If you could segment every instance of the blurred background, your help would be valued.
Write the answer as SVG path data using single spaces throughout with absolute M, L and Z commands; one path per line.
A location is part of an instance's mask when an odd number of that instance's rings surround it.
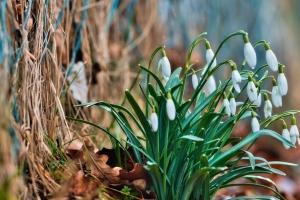
M 150 0 L 87 0 L 63 1 L 1 0 L 0 44 L 0 80 L 1 90 L 0 103 L 5 106 L 1 109 L 0 130 L 2 136 L 0 150 L 2 154 L 9 154 L 8 158 L 1 159 L 4 169 L 3 176 L 11 177 L 18 169 L 15 154 L 18 149 L 21 153 L 21 159 L 30 160 L 29 164 L 36 162 L 49 153 L 46 147 L 48 144 L 43 136 L 45 132 L 52 141 L 62 141 L 61 133 L 68 129 L 77 130 L 83 128 L 66 121 L 63 115 L 77 117 L 90 120 L 105 127 L 113 127 L 110 116 L 102 110 L 73 108 L 73 105 L 92 101 L 107 101 L 111 103 L 122 103 L 124 96 L 124 90 L 130 88 L 139 71 L 138 63 L 147 66 L 152 50 L 164 44 L 173 69 L 184 65 L 188 48 L 195 37 L 205 31 L 214 52 L 226 36 L 238 30 L 247 31 L 252 44 L 263 39 L 268 41 L 279 62 L 285 65 L 285 74 L 288 78 L 289 92 L 283 99 L 284 105 L 280 108 L 273 108 L 273 113 L 291 109 L 300 110 L 299 75 L 300 53 L 300 1 L 292 0 L 254 0 L 250 1 L 224 0 Z M 264 157 L 270 160 L 280 160 L 300 164 L 300 148 L 285 150 L 280 142 L 264 137 L 259 139 L 252 150 L 255 155 Z M 300 199 L 300 167 L 283 168 L 288 177 L 273 177 L 288 199 Z M 225 44 L 217 57 L 217 61 L 234 60 L 240 68 L 243 61 L 243 41 L 241 37 L 234 37 Z M 72 73 L 83 72 L 82 81 L 87 86 L 78 90 L 73 88 L 66 92 L 67 82 L 72 80 Z M 198 60 L 194 69 L 201 69 L 205 64 L 205 47 L 202 43 L 195 49 L 191 60 Z M 243 137 L 249 133 L 249 121 L 237 125 L 234 135 Z M 217 72 L 216 80 L 224 80 L 230 77 L 231 70 L 220 68 Z M 265 49 L 260 45 L 256 50 L 259 66 L 265 64 Z M 105 136 L 101 135 L 96 138 L 99 148 L 110 145 Z M 134 87 L 135 94 L 141 105 L 143 100 L 138 87 Z M 274 130 L 281 133 L 281 121 L 271 125 Z M 45 186 L 46 194 L 56 190 L 58 186 Z M 28 141 L 43 141 L 32 147 L 28 147 Z M 1 144 L 7 140 L 13 145 L 10 149 Z M 28 153 L 40 150 L 34 157 L 29 159 Z M 270 81 L 263 86 L 271 90 L 272 82 Z M 84 68 L 75 68 L 79 62 L 84 63 Z M 137 81 L 143 83 L 145 79 L 142 74 Z M 298 124 L 300 126 L 300 118 L 297 114 Z M 290 119 L 286 119 L 288 126 L 290 126 Z M 30 169 L 38 172 L 38 167 Z M 118 135 L 121 130 L 114 130 Z M 58 94 L 60 102 L 56 101 Z M 34 191 L 34 187 L 28 191 Z

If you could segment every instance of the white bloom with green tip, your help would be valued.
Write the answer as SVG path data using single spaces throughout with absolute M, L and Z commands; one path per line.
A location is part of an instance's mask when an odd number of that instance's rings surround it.
M 161 67 L 163 75 L 164 76 L 169 78 L 171 74 L 171 68 L 170 63 L 167 57 L 166 58 L 166 53 L 163 49 L 162 51 L 162 55 L 163 57 L 161 59 Z
M 242 80 L 239 72 L 238 72 L 236 64 L 235 63 L 231 66 L 232 68 L 232 81 L 234 89 L 235 89 L 239 94 L 241 90 L 239 84 L 240 82 L 241 84 L 241 80 Z
M 229 102 L 231 115 L 235 115 L 236 113 L 236 103 L 233 93 L 230 93 L 230 101 Z
M 150 117 L 151 126 L 153 131 L 156 132 L 158 129 L 158 117 L 155 111 L 155 109 L 153 109 L 153 110 Z
M 283 72 L 283 65 L 279 65 L 279 72 L 277 80 L 279 92 L 281 96 L 283 96 L 287 94 L 288 88 L 287 80 Z
M 212 50 L 209 42 L 207 40 L 205 44 L 206 46 L 206 60 L 208 65 L 209 65 L 214 56 L 214 52 Z M 214 68 L 217 64 L 216 58 L 215 60 L 214 58 L 212 65 L 211 64 L 210 70 Z
M 264 101 L 265 99 L 264 108 L 264 114 L 265 118 L 271 117 L 272 115 L 272 105 L 266 93 L 264 93 Z
M 176 116 L 176 110 L 175 105 L 173 101 L 170 92 L 169 94 L 168 92 L 167 97 L 166 109 L 168 117 L 170 120 L 174 120 Z
M 252 115 L 251 124 L 252 132 L 256 132 L 260 130 L 260 125 L 257 118 L 256 117 L 254 112 L 252 110 L 251 117 Z
M 274 78 L 273 80 L 273 86 L 271 94 L 272 101 L 274 106 L 277 107 L 281 107 L 282 105 L 282 96 L 280 95 L 276 80 Z
M 192 83 L 194 90 L 197 88 L 198 84 L 198 79 L 197 75 L 193 72 L 192 77 Z
M 207 83 L 206 82 L 209 93 L 210 94 L 216 90 L 216 83 L 214 78 L 212 74 L 209 78 L 208 76 Z
M 244 52 L 245 58 L 249 66 L 253 69 L 255 68 L 257 60 L 255 51 L 253 47 L 249 41 L 248 36 L 246 33 L 244 36 L 243 34 L 244 44 L 245 42 L 244 47 Z
M 247 90 L 247 94 L 250 101 L 253 101 L 257 100 L 258 96 L 257 89 L 254 83 L 252 78 L 249 75 L 248 79 Z
M 268 66 L 272 69 L 270 70 L 277 71 L 278 71 L 278 62 L 276 57 L 272 50 L 271 51 L 270 47 L 268 43 L 265 43 L 264 45 L 266 52 L 266 59 Z
M 291 124 L 290 132 L 291 142 L 295 145 L 298 140 L 298 145 L 300 145 L 299 136 L 299 131 L 296 124 L 296 119 L 293 115 L 291 122 L 292 126 Z
M 282 136 L 287 140 L 291 142 L 291 139 L 289 131 L 288 131 L 286 123 L 283 121 L 283 126 L 282 124 L 283 129 L 282 132 Z M 290 146 L 284 143 L 283 144 L 286 149 L 289 149 L 290 147 Z
M 231 111 L 230 108 L 230 104 L 225 93 L 223 93 L 223 106 L 225 109 L 225 114 L 230 116 Z

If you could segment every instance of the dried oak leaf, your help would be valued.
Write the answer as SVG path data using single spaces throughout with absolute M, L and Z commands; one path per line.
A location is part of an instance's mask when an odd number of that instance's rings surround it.
M 133 170 L 126 172 L 125 170 L 121 169 L 120 172 L 119 177 L 124 180 L 135 181 L 133 180 L 144 179 L 146 181 L 150 181 L 150 179 L 149 175 L 147 171 L 141 164 L 135 162 Z

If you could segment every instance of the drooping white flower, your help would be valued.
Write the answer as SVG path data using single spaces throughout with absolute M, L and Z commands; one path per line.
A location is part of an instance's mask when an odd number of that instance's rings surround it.
M 256 132 L 260 130 L 260 125 L 257 118 L 256 117 L 255 113 L 252 111 L 251 116 L 252 116 L 251 123 L 252 132 Z
M 235 90 L 236 90 L 239 94 L 241 90 L 240 89 L 239 83 L 240 83 L 242 79 L 241 78 L 240 74 L 237 70 L 237 67 L 235 63 L 232 65 L 232 82 Z
M 247 90 L 247 94 L 250 101 L 254 101 L 257 100 L 258 96 L 257 89 L 253 81 L 252 77 L 249 76 L 248 79 Z
M 279 72 L 277 80 L 279 92 L 281 96 L 283 96 L 287 94 L 288 88 L 287 80 L 283 72 L 283 65 L 279 65 Z
M 216 83 L 214 78 L 212 74 L 209 78 L 208 76 L 207 83 L 206 82 L 209 93 L 210 94 L 216 90 Z
M 176 108 L 174 103 L 172 99 L 172 97 L 170 93 L 169 94 L 168 92 L 167 97 L 166 109 L 168 117 L 170 120 L 174 120 L 176 116 Z
M 194 90 L 197 88 L 198 84 L 198 78 L 194 71 L 193 70 L 192 79 L 192 83 Z
M 271 50 L 269 45 L 270 44 L 266 43 L 264 45 L 266 52 L 266 59 L 268 66 L 272 69 L 270 70 L 277 71 L 278 69 L 278 62 L 276 57 L 272 50 Z
M 272 105 L 266 93 L 264 93 L 264 101 L 265 99 L 264 108 L 264 114 L 265 118 L 271 117 L 272 115 Z
M 229 103 L 230 105 L 230 109 L 231 115 L 235 115 L 236 113 L 236 103 L 233 93 L 230 94 L 230 99 Z
M 155 111 L 155 110 L 154 108 L 150 116 L 150 120 L 152 129 L 155 133 L 158 129 L 158 117 Z
M 209 65 L 214 56 L 214 52 L 212 50 L 209 42 L 207 40 L 206 43 L 206 60 L 208 65 Z M 212 64 L 210 68 L 210 70 L 214 68 L 217 64 L 217 63 L 216 59 L 214 59 Z
M 161 67 L 163 75 L 164 76 L 169 78 L 171 74 L 171 68 L 170 63 L 167 57 L 166 58 L 166 53 L 163 49 L 162 51 L 162 55 L 163 57 L 161 59 Z
M 300 145 L 299 135 L 299 131 L 296 124 L 296 119 L 293 115 L 291 122 L 292 126 L 291 124 L 290 132 L 291 142 L 295 145 L 298 140 L 298 145 Z
M 249 41 L 248 36 L 246 33 L 244 36 L 243 34 L 244 44 L 245 42 L 244 47 L 244 52 L 245 58 L 249 66 L 253 69 L 255 68 L 257 60 L 255 51 L 253 47 Z
M 230 104 L 224 91 L 223 96 L 223 106 L 225 109 L 225 114 L 230 116 L 231 111 L 230 108 Z
M 282 96 L 280 95 L 276 80 L 274 78 L 273 80 L 273 86 L 271 94 L 272 101 L 274 106 L 277 107 L 281 107 L 282 105 Z
M 257 105 L 255 106 L 259 107 L 261 106 L 262 99 L 262 96 L 260 92 L 259 93 L 257 98 L 258 99 L 254 101 L 253 104 L 253 105 Z
M 283 129 L 282 132 L 282 136 L 287 140 L 291 142 L 291 139 L 289 131 L 288 131 L 286 123 L 283 121 L 283 126 L 282 124 Z M 284 142 L 283 144 L 286 149 L 289 149 L 290 147 L 290 146 L 285 144 Z

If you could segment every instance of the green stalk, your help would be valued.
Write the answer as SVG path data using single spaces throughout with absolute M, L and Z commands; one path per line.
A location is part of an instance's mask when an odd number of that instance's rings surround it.
M 167 193 L 167 174 L 168 158 L 168 153 L 167 155 L 168 149 L 168 139 L 169 129 L 169 125 L 170 121 L 167 119 L 165 135 L 165 139 L 164 143 L 165 141 L 163 156 L 163 174 L 164 172 L 163 177 L 163 185 L 165 193 Z

